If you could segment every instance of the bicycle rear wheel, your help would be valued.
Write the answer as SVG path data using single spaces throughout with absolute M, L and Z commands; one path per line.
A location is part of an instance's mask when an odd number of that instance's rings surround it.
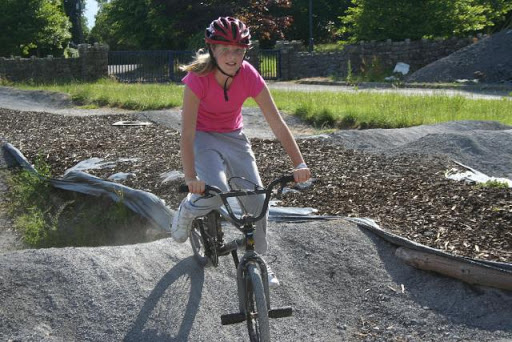
M 246 318 L 250 341 L 257 341 L 270 342 L 270 333 L 267 300 L 259 267 L 255 264 L 249 264 L 245 278 L 246 284 Z
M 196 219 L 193 223 L 192 229 L 189 233 L 189 238 L 192 248 L 195 257 L 199 264 L 204 267 L 211 265 L 211 261 L 207 255 L 205 244 L 201 232 L 200 224 Z
M 218 266 L 218 256 L 219 258 L 217 247 L 219 238 L 218 233 L 220 222 L 220 218 L 218 212 L 212 211 L 203 217 L 197 218 L 193 221 L 192 229 L 189 233 L 189 238 L 195 257 L 202 266 Z

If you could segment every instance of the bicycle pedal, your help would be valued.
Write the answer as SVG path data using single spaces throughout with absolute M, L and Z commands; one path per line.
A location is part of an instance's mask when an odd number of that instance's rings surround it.
M 235 324 L 240 323 L 246 320 L 246 318 L 245 314 L 241 313 L 234 313 L 232 314 L 227 314 L 221 315 L 221 324 L 224 325 Z
M 291 307 L 280 307 L 282 308 L 277 308 L 269 310 L 268 314 L 269 316 L 269 318 L 280 318 L 292 316 L 293 312 L 293 308 Z

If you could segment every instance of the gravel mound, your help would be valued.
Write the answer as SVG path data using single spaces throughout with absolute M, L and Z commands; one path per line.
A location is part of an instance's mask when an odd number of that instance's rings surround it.
M 229 257 L 222 259 L 217 269 L 201 269 L 191 255 L 190 247 L 165 239 L 150 243 L 117 247 L 28 250 L 0 255 L 0 339 L 4 341 L 247 341 L 246 324 L 220 326 L 220 315 L 237 310 L 235 270 Z M 322 222 L 270 225 L 270 236 L 273 243 L 269 259 L 281 280 L 282 286 L 270 292 L 273 306 L 292 305 L 295 310 L 293 317 L 271 320 L 272 341 L 476 341 L 482 342 L 511 341 L 512 298 L 508 293 L 493 289 L 468 286 L 455 280 L 420 272 L 397 261 L 393 246 L 341 219 L 335 222 Z
M 512 82 L 512 30 L 508 29 L 485 38 L 476 43 L 461 49 L 416 71 L 407 78 L 407 82 L 453 82 L 462 79 L 471 80 L 476 79 L 482 82 L 490 83 L 503 82 Z
M 438 124 L 418 126 L 398 129 L 345 130 L 331 134 L 330 138 L 348 148 L 392 155 L 397 155 L 405 153 L 412 154 L 437 155 L 443 155 L 486 174 L 490 176 L 512 178 L 512 127 L 497 122 L 487 121 L 455 121 Z

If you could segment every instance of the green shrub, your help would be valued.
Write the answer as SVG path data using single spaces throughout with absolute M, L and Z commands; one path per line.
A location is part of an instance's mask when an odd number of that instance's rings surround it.
M 382 65 L 382 63 L 378 57 L 372 55 L 371 61 L 368 62 L 365 58 L 363 58 L 360 69 L 361 80 L 365 82 L 383 82 L 386 77 L 391 74 L 390 70 Z
M 477 187 L 482 188 L 504 188 L 502 189 L 509 188 L 509 187 L 508 183 L 502 181 L 496 180 L 489 180 L 485 182 L 477 184 Z
M 9 190 L 8 195 L 9 199 L 8 212 L 13 219 L 14 227 L 20 233 L 24 241 L 28 246 L 37 248 L 44 247 L 87 246 L 114 245 L 150 241 L 145 232 L 150 226 L 146 219 L 135 213 L 125 206 L 123 201 L 116 202 L 106 197 L 99 198 L 74 192 L 53 188 L 45 176 L 50 175 L 50 171 L 47 164 L 39 160 L 36 165 L 39 175 L 25 170 L 13 172 L 7 179 Z

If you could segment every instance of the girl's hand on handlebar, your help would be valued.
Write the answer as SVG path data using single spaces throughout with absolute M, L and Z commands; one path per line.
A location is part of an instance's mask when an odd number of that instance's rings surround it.
M 295 168 L 293 171 L 294 181 L 297 183 L 301 183 L 305 182 L 309 180 L 311 176 L 311 172 L 309 168 L 307 166 L 305 167 Z
M 194 179 L 188 179 L 186 180 L 186 184 L 190 193 L 201 194 L 203 194 L 205 191 L 205 182 L 196 178 L 192 178 Z

